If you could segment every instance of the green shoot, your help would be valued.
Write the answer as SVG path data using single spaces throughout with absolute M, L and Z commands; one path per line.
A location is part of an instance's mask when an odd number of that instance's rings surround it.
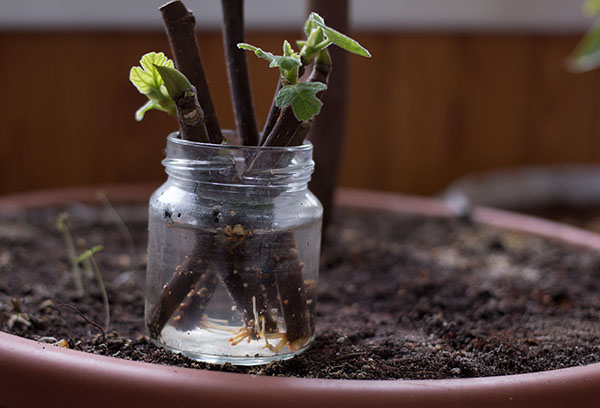
M 137 121 L 141 121 L 148 110 L 155 109 L 163 111 L 176 116 L 176 107 L 172 97 L 170 97 L 164 83 L 163 79 L 156 67 L 174 67 L 173 61 L 169 59 L 161 52 L 157 53 L 151 52 L 144 55 L 140 61 L 140 67 L 132 67 L 130 73 L 129 79 L 138 90 L 141 93 L 147 96 L 149 100 L 135 112 L 135 117 Z
M 77 258 L 77 251 L 70 231 L 67 225 L 68 215 L 67 213 L 60 213 L 56 222 L 56 228 L 62 235 L 67 249 L 67 253 L 71 266 L 72 276 L 77 296 L 81 298 L 84 294 L 84 289 L 82 275 Z
M 98 285 L 102 295 L 104 304 L 105 312 L 104 328 L 105 332 L 108 332 L 110 320 L 110 312 L 108 300 L 108 296 L 106 290 L 103 279 L 93 255 L 103 249 L 103 246 L 95 246 L 85 251 L 77 258 L 77 262 L 84 262 L 89 263 L 96 277 Z
M 299 66 L 306 66 L 318 58 L 317 62 L 330 63 L 326 48 L 333 44 L 349 52 L 366 57 L 371 57 L 370 53 L 356 41 L 326 25 L 323 18 L 316 13 L 311 13 L 303 28 L 308 39 L 295 42 L 300 48 L 300 52 L 295 52 L 290 44 L 285 40 L 283 47 L 283 55 L 278 56 L 252 45 L 244 43 L 239 43 L 238 48 L 254 52 L 257 57 L 270 61 L 269 67 L 276 67 L 280 69 L 282 86 L 275 99 L 276 106 L 280 108 L 290 105 L 297 120 L 305 122 L 310 120 L 320 112 L 322 103 L 316 94 L 325 90 L 327 86 L 321 82 L 305 83 L 299 82 Z
M 169 96 L 172 100 L 176 100 L 187 92 L 193 92 L 193 87 L 189 80 L 178 70 L 172 67 L 155 65 L 155 68 L 162 79 L 167 90 Z

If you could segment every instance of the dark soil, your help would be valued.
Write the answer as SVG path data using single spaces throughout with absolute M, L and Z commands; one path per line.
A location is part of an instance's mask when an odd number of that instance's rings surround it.
M 473 377 L 533 372 L 599 362 L 600 358 L 600 254 L 535 237 L 452 219 L 436 219 L 369 211 L 342 210 L 334 220 L 323 256 L 319 286 L 317 339 L 308 351 L 292 360 L 251 368 L 207 365 L 161 350 L 148 342 L 143 330 L 144 256 L 146 233 L 146 207 L 126 204 L 117 208 L 133 235 L 137 254 L 128 249 L 126 235 L 108 208 L 75 205 L 60 209 L 31 210 L 0 216 L 0 329 L 20 336 L 89 352 L 123 358 L 204 369 L 272 375 L 330 378 L 378 379 L 409 379 Z M 65 244 L 54 226 L 58 212 L 69 211 L 71 231 L 81 249 L 104 244 L 104 250 L 95 256 L 106 283 L 111 307 L 111 330 L 106 336 L 71 307 L 78 309 L 88 319 L 101 325 L 105 316 L 101 296 L 92 278 L 86 278 L 86 295 L 77 298 L 70 276 Z

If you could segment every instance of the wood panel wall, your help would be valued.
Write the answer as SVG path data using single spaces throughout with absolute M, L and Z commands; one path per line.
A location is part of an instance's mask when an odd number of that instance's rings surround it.
M 454 178 L 469 172 L 514 165 L 547 163 L 600 162 L 600 71 L 575 76 L 565 71 L 563 62 L 577 41 L 577 35 L 538 35 L 363 33 L 355 36 L 375 55 L 371 60 L 351 57 L 350 99 L 340 184 L 345 186 L 423 194 L 437 193 Z M 160 112 L 150 112 L 141 124 L 134 121 L 133 113 L 145 100 L 128 82 L 128 71 L 145 51 L 168 50 L 167 40 L 161 32 L 96 33 L 92 32 L 0 32 L 2 95 L 0 99 L 0 193 L 64 186 L 118 182 L 157 181 L 164 177 L 161 162 L 166 134 L 176 128 L 176 122 Z M 206 32 L 198 36 L 217 112 L 223 126 L 233 127 L 220 33 Z M 249 59 L 259 122 L 263 123 L 275 88 L 276 76 L 261 60 Z M 284 38 L 296 38 L 294 33 L 253 33 L 248 40 L 270 50 L 278 50 Z

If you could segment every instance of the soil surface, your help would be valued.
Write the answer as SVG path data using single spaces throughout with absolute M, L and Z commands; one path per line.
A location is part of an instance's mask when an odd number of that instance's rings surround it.
M 324 251 L 318 293 L 317 336 L 310 350 L 290 360 L 252 368 L 201 364 L 160 349 L 148 342 L 143 330 L 144 252 L 146 244 L 146 206 L 121 204 L 116 209 L 129 228 L 125 230 L 110 207 L 84 205 L 21 211 L 0 216 L 0 330 L 56 345 L 121 358 L 213 370 L 270 375 L 357 379 L 420 379 L 488 376 L 533 372 L 600 362 L 600 253 L 559 244 L 541 238 L 470 223 L 459 219 L 427 218 L 372 211 L 341 210 L 334 219 Z M 70 230 L 80 251 L 101 244 L 105 249 L 94 256 L 106 284 L 110 303 L 111 331 L 104 336 L 99 328 L 104 320 L 103 299 L 92 275 L 84 277 L 85 293 L 80 297 L 74 288 L 66 246 L 55 225 L 59 212 L 68 211 Z

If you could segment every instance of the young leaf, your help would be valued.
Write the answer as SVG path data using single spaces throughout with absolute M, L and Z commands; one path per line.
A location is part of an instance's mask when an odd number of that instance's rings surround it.
M 141 58 L 140 63 L 141 67 L 132 67 L 130 74 L 130 80 L 133 84 L 140 92 L 148 97 L 149 101 L 137 110 L 135 116 L 137 121 L 141 121 L 148 110 L 155 109 L 167 112 L 172 115 L 176 114 L 175 104 L 168 94 L 163 81 L 156 67 L 158 66 L 174 68 L 173 60 L 167 59 L 163 52 L 158 53 L 152 52 L 146 54 Z
M 298 70 L 302 63 L 299 55 L 293 52 L 290 44 L 286 41 L 284 44 L 284 56 L 278 56 L 246 43 L 238 43 L 238 48 L 254 52 L 258 57 L 269 61 L 269 67 L 279 67 L 281 75 L 289 84 L 295 84 L 298 80 Z
M 238 48 L 254 52 L 257 57 L 267 60 L 270 64 L 269 67 L 279 67 L 285 70 L 290 70 L 296 67 L 300 67 L 302 65 L 299 57 L 294 54 L 294 56 L 278 56 L 246 43 L 238 43 Z
M 172 60 L 168 59 L 162 52 L 157 53 L 151 52 L 146 54 L 141 58 L 140 63 L 141 67 L 132 67 L 130 74 L 130 80 L 142 94 L 147 94 L 152 89 L 160 88 L 163 82 L 155 66 L 165 66 L 173 68 L 174 64 Z
M 286 40 L 284 40 L 283 47 L 283 56 L 288 57 L 293 57 L 295 54 L 293 49 L 290 43 Z
M 277 107 L 282 108 L 290 104 L 295 116 L 299 121 L 307 121 L 320 112 L 322 103 L 316 96 L 317 93 L 325 90 L 327 86 L 320 82 L 301 82 L 294 85 L 287 85 L 281 88 L 276 97 L 275 103 Z
M 312 26 L 307 23 L 304 27 L 320 27 L 328 40 L 339 47 L 349 52 L 366 57 L 371 57 L 370 53 L 356 41 L 349 37 L 325 25 L 323 18 L 316 13 L 312 12 L 310 15 L 308 20 L 312 23 Z
M 568 67 L 571 71 L 578 72 L 582 72 L 591 70 L 600 66 L 600 19 L 592 25 L 575 50 L 574 53 L 568 62 Z

